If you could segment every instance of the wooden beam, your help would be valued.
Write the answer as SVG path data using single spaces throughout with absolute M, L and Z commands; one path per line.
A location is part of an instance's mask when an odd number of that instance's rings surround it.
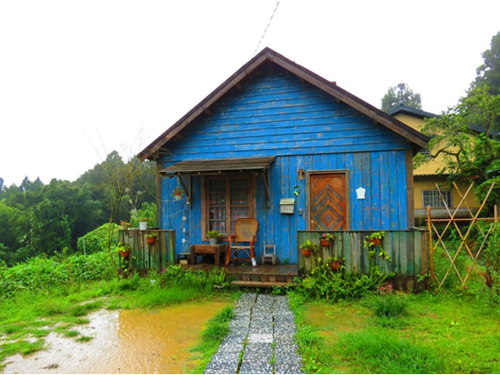
M 239 91 L 243 91 L 244 89 L 242 85 L 241 86 L 241 82 L 240 84 L 239 82 L 235 84 L 235 86 Z
M 213 115 L 213 111 L 209 108 L 206 108 L 204 111 L 204 113 L 208 115 L 208 116 L 212 116 Z

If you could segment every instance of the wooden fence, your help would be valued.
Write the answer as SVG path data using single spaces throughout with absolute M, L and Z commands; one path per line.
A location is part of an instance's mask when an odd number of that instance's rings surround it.
M 302 244 L 307 238 L 319 246 L 318 256 L 324 260 L 330 257 L 337 257 L 343 259 L 342 263 L 345 267 L 346 271 L 359 274 L 368 273 L 371 265 L 378 265 L 381 271 L 385 273 L 391 272 L 400 278 L 410 277 L 415 278 L 421 275 L 427 275 L 429 268 L 429 254 L 428 231 L 415 229 L 403 231 L 385 231 L 382 246 L 392 260 L 377 256 L 370 258 L 364 244 L 366 237 L 375 231 L 347 231 L 331 232 L 335 237 L 328 247 L 321 247 L 320 238 L 324 231 L 298 231 L 298 243 Z M 317 263 L 317 256 L 304 257 L 299 249 L 299 268 L 308 273 Z
M 137 271 L 160 270 L 171 264 L 175 264 L 175 230 L 170 230 L 148 229 L 149 230 L 130 229 L 128 230 L 120 230 L 118 234 L 119 243 L 120 242 L 131 247 L 131 251 L 128 258 L 129 267 Z M 147 244 L 147 235 L 152 233 L 156 234 L 156 240 L 154 244 Z

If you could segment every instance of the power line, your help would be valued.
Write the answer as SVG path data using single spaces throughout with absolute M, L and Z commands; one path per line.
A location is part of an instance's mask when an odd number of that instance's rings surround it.
M 261 43 L 264 38 L 269 27 L 277 10 L 279 5 L 279 1 L 278 1 L 274 10 L 269 21 L 259 42 L 258 43 L 258 44 L 252 55 L 252 57 L 254 56 L 259 48 Z

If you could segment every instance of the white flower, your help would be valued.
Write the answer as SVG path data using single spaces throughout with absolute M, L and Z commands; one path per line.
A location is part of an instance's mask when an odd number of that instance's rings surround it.
M 186 243 L 186 239 L 184 238 L 181 240 L 182 244 L 185 244 Z
M 182 218 L 182 221 L 186 221 L 187 219 L 186 215 L 185 217 L 184 215 Z
M 184 233 L 186 233 L 186 228 L 183 228 L 182 231 Z

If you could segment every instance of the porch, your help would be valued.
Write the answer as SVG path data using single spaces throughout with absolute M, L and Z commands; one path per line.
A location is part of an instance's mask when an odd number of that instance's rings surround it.
M 223 268 L 227 276 L 234 276 L 234 281 L 230 284 L 245 287 L 254 287 L 265 288 L 277 286 L 288 286 L 292 284 L 294 278 L 298 276 L 298 265 L 294 264 L 267 265 L 259 265 L 255 267 L 251 265 L 232 265 L 224 267 Z M 187 265 L 182 265 L 182 269 L 189 269 L 193 271 L 201 271 L 208 272 L 217 266 L 214 264 L 189 264 Z

